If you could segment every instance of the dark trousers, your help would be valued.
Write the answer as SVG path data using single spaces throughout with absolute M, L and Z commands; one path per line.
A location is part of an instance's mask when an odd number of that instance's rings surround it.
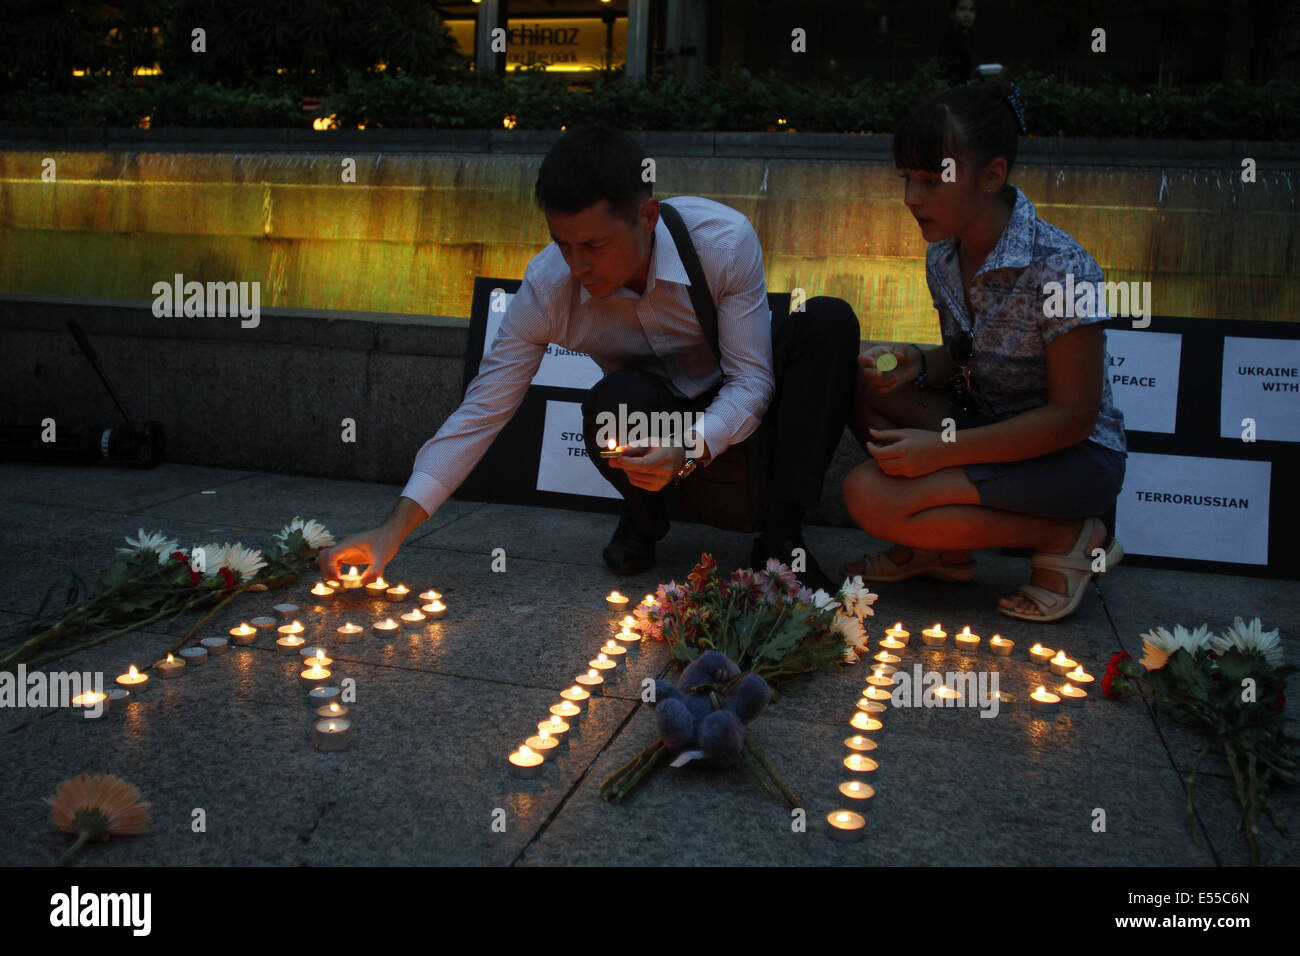
M 769 430 L 772 442 L 767 484 L 768 506 L 806 508 L 818 504 L 826 471 L 846 425 L 855 382 L 860 335 L 859 323 L 850 305 L 839 298 L 819 297 L 806 300 L 804 312 L 790 313 L 773 331 L 775 390 L 772 402 L 763 417 L 763 428 Z M 599 456 L 597 415 L 605 411 L 617 416 L 620 404 L 629 412 L 699 412 L 707 408 L 719 389 L 715 387 L 691 400 L 674 395 L 662 380 L 638 368 L 625 368 L 607 375 L 591 389 L 583 403 L 584 430 L 589 458 L 626 499 L 626 516 L 640 531 L 657 536 L 665 519 L 663 492 L 649 492 L 631 485 L 625 472 Z

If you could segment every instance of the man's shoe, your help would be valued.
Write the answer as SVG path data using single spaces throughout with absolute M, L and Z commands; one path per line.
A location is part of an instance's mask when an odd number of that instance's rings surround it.
M 656 561 L 655 542 L 667 533 L 667 521 L 663 523 L 657 534 L 651 535 L 636 526 L 624 515 L 621 519 L 611 539 L 603 551 L 603 557 L 608 568 L 618 575 L 634 575 L 651 569 Z
M 794 572 L 800 582 L 812 590 L 823 590 L 833 597 L 840 586 L 830 580 L 823 571 L 802 540 L 786 539 L 777 543 L 763 535 L 755 540 L 751 553 L 751 567 L 755 570 L 762 570 L 769 558 L 775 558 L 787 566 L 792 566 L 792 553 L 797 547 L 803 551 L 802 560 L 804 570 Z

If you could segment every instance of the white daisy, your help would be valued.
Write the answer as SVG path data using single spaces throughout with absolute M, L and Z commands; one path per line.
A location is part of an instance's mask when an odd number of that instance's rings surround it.
M 1142 635 L 1144 642 L 1144 655 L 1141 661 L 1142 666 L 1148 670 L 1157 670 L 1163 668 L 1172 654 L 1181 649 L 1193 654 L 1210 646 L 1210 635 L 1208 626 L 1203 624 L 1190 633 L 1181 625 L 1176 625 L 1172 634 L 1162 626 Z
M 313 519 L 309 519 L 305 522 L 299 517 L 295 516 L 276 536 L 279 541 L 284 542 L 292 531 L 300 530 L 307 545 L 315 549 L 330 547 L 335 544 L 335 540 L 329 531 L 321 524 Z
M 267 566 L 267 562 L 263 558 L 260 550 L 244 548 L 240 542 L 233 545 L 226 544 L 222 558 L 224 566 L 229 569 L 243 581 L 252 580 L 259 570 Z
M 849 648 L 855 649 L 864 648 L 866 644 L 866 635 L 862 623 L 857 617 L 838 612 L 832 622 L 831 630 L 841 635 Z
M 864 583 L 860 575 L 852 578 L 846 578 L 839 592 L 840 600 L 847 612 L 860 619 L 865 616 L 874 616 L 874 611 L 871 606 L 879 597 L 872 593 Z
M 191 566 L 194 566 L 194 551 L 203 550 L 203 573 L 207 576 L 215 576 L 224 565 L 225 555 L 225 547 L 220 544 L 213 542 L 198 547 L 191 551 Z
M 1261 619 L 1257 617 L 1247 626 L 1239 616 L 1234 619 L 1234 625 L 1226 630 L 1222 636 L 1212 636 L 1211 641 L 1216 653 L 1223 654 L 1230 650 L 1235 649 L 1245 652 L 1256 651 L 1263 655 L 1267 662 L 1272 666 L 1281 666 L 1284 661 L 1284 653 L 1280 641 L 1278 629 L 1266 632 L 1262 629 Z
M 172 539 L 166 538 L 161 531 L 147 534 L 140 527 L 137 539 L 125 538 L 126 542 L 130 547 L 117 549 L 118 553 L 129 554 L 141 551 L 152 551 L 156 553 L 160 564 L 166 562 L 171 554 L 179 549 L 179 541 Z

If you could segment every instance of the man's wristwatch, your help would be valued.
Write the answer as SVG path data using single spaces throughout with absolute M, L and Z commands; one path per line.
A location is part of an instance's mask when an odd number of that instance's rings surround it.
M 685 457 L 683 466 L 678 471 L 673 479 L 673 484 L 677 484 L 690 475 L 698 468 L 700 458 Z

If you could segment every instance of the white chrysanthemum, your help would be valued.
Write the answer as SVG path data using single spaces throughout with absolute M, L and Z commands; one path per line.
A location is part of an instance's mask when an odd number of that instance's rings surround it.
M 234 573 L 243 581 L 248 581 L 253 579 L 259 570 L 266 567 L 267 563 L 263 558 L 260 550 L 244 548 L 240 542 L 233 545 L 226 544 L 222 558 L 223 565 Z
M 1190 632 L 1181 625 L 1175 625 L 1173 633 L 1160 626 L 1142 635 L 1144 642 L 1144 655 L 1141 661 L 1142 666 L 1148 670 L 1157 670 L 1163 668 L 1172 654 L 1181 649 L 1193 654 L 1210 646 L 1210 635 L 1208 626 L 1204 624 Z
M 201 548 L 204 556 L 203 563 L 203 573 L 207 576 L 215 576 L 224 564 L 226 548 L 222 545 L 214 542 L 200 546 L 191 551 L 191 566 L 194 566 L 194 552 Z
M 296 515 L 276 536 L 279 541 L 283 542 L 293 530 L 300 530 L 307 545 L 315 549 L 334 546 L 335 540 L 331 533 L 321 524 L 313 519 L 305 521 Z
M 833 621 L 831 627 L 832 631 L 841 634 L 849 648 L 857 649 L 864 648 L 866 644 L 866 635 L 862 623 L 857 617 L 838 612 Z
M 159 563 L 165 563 L 171 554 L 179 550 L 179 541 L 172 539 L 166 538 L 161 531 L 147 534 L 140 527 L 137 539 L 125 538 L 126 542 L 130 547 L 117 549 L 118 553 L 129 554 L 139 551 L 152 551 L 157 554 Z
M 846 612 L 860 619 L 865 616 L 874 616 L 874 611 L 871 606 L 878 598 L 864 583 L 861 575 L 846 579 L 840 589 L 839 596 Z
M 837 600 L 822 589 L 818 589 L 813 593 L 811 601 L 812 605 L 820 611 L 832 606 L 837 606 Z
M 1239 616 L 1234 619 L 1234 625 L 1226 630 L 1222 636 L 1211 636 L 1211 642 L 1216 652 L 1222 654 L 1233 649 L 1244 651 L 1256 651 L 1262 654 L 1271 666 L 1281 666 L 1284 661 L 1284 655 L 1279 636 L 1279 630 L 1263 631 L 1261 619 L 1257 617 L 1247 626 Z
M 851 648 L 846 648 L 842 657 L 842 662 L 846 664 L 855 664 L 858 662 L 859 658 L 858 654 Z

